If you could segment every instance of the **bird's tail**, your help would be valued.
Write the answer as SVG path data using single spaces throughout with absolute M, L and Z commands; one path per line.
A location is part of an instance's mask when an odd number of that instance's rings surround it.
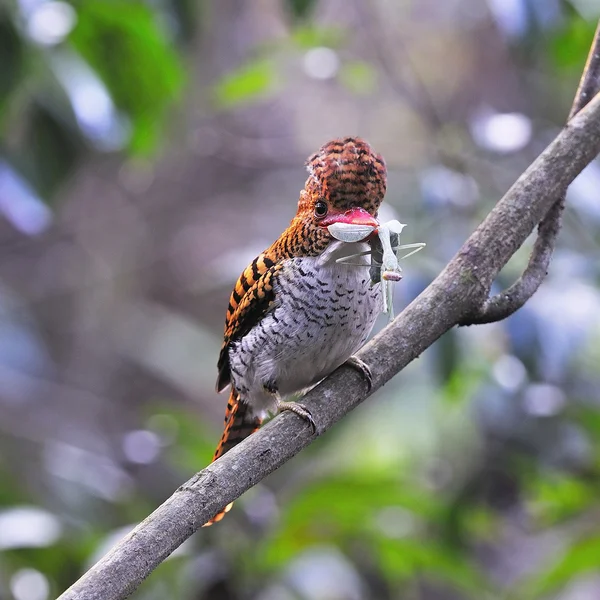
M 213 458 L 213 462 L 244 439 L 256 431 L 260 426 L 262 422 L 262 418 L 253 414 L 251 408 L 248 404 L 241 401 L 238 393 L 232 388 L 228 402 L 225 417 L 225 427 L 219 443 L 217 447 Z M 209 526 L 223 519 L 225 515 L 232 507 L 234 503 L 230 503 L 221 511 L 203 526 Z

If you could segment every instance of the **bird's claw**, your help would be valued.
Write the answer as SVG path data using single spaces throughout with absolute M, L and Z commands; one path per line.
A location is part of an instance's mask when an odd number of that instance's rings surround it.
M 294 413 L 309 423 L 313 434 L 316 433 L 317 429 L 316 424 L 309 409 L 304 405 L 300 403 L 294 402 L 288 402 L 277 399 L 277 412 L 279 413 L 283 411 L 290 411 Z
M 344 364 L 357 370 L 364 378 L 367 384 L 368 392 L 370 392 L 373 386 L 373 378 L 371 370 L 369 366 L 363 361 L 354 355 L 349 357 L 347 361 Z

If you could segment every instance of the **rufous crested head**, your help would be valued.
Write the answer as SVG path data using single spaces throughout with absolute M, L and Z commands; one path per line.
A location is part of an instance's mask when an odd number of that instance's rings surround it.
M 373 150 L 369 144 L 360 138 L 347 137 L 343 139 L 335 139 L 325 144 L 314 154 L 308 158 L 306 165 L 309 175 L 299 201 L 298 212 L 313 212 L 317 218 L 325 217 L 325 203 L 327 209 L 326 214 L 344 212 L 353 208 L 360 208 L 375 216 L 386 192 L 387 171 L 383 158 Z
M 348 137 L 327 142 L 314 154 L 309 157 L 306 163 L 309 176 L 300 195 L 297 212 L 289 227 L 267 252 L 276 257 L 291 255 L 316 255 L 323 251 L 333 239 L 327 228 L 334 223 L 344 223 L 377 226 L 376 216 L 386 191 L 387 170 L 382 156 L 376 153 L 366 141 L 357 137 Z

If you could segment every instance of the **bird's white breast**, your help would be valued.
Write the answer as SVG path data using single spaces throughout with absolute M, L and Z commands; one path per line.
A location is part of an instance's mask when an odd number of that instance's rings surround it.
M 314 384 L 337 368 L 363 345 L 371 331 L 379 312 L 380 302 L 380 285 L 371 286 L 367 259 L 357 259 L 353 262 L 361 262 L 363 266 L 358 266 L 336 263 L 335 259 L 367 249 L 366 244 L 352 244 L 333 242 L 320 257 L 305 257 L 286 260 L 274 286 L 275 300 L 270 310 L 256 326 L 230 349 L 230 363 L 233 383 L 244 399 L 259 411 L 271 408 L 273 396 L 265 391 L 265 386 L 277 389 L 282 396 L 294 393 Z

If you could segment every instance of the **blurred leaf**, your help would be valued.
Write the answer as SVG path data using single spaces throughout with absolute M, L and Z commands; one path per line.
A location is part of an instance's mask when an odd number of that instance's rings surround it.
M 340 72 L 340 81 L 352 92 L 356 94 L 368 94 L 376 91 L 377 79 L 375 69 L 371 64 L 363 61 L 353 61 L 343 65 Z
M 102 535 L 79 531 L 77 535 L 64 536 L 59 542 L 51 546 L 40 548 L 29 548 L 15 549 L 2 552 L 2 563 L 4 568 L 8 567 L 8 573 L 24 568 L 35 568 L 49 578 L 51 585 L 51 592 L 50 597 L 55 597 L 80 577 L 85 568 L 86 562 L 101 538 Z
M 9 469 L 2 463 L 2 459 L 0 456 L 0 507 L 10 507 L 14 505 L 23 504 L 27 502 L 27 495 L 26 490 L 22 489 L 21 483 L 13 478 L 9 473 Z
M 286 0 L 286 4 L 294 17 L 300 19 L 304 19 L 308 17 L 315 7 L 317 3 L 317 0 Z
M 312 26 L 302 26 L 295 29 L 292 34 L 291 38 L 294 43 L 301 48 L 306 49 L 321 46 L 325 46 L 330 48 L 334 48 L 340 46 L 344 39 L 345 35 L 344 31 L 340 28 L 336 27 L 320 27 Z
M 525 480 L 529 488 L 529 494 L 536 516 L 546 526 L 552 525 L 579 514 L 591 505 L 595 500 L 598 494 L 594 486 L 573 477 L 554 473 L 548 476 Z
M 568 70 L 575 69 L 579 71 L 583 68 L 594 34 L 596 26 L 595 22 L 591 20 L 585 20 L 576 13 L 574 11 L 571 16 L 566 22 L 565 28 L 560 31 L 552 38 L 550 48 L 551 55 L 556 67 Z
M 467 534 L 469 539 L 481 540 L 482 539 L 493 541 L 498 537 L 499 522 L 494 513 L 490 510 L 481 506 L 469 505 L 467 509 L 468 511 L 468 518 L 465 518 L 461 524 L 464 528 Z
M 0 115 L 7 97 L 14 87 L 19 79 L 22 69 L 24 53 L 23 46 L 16 31 L 4 11 L 0 8 Z
M 457 364 L 455 368 L 447 373 L 447 378 L 444 386 L 441 391 L 443 401 L 455 405 L 467 403 L 488 377 L 489 366 L 482 364 L 478 364 L 478 360 L 474 357 L 469 361 L 465 361 Z
M 229 73 L 218 82 L 214 90 L 215 99 L 219 108 L 230 108 L 241 103 L 249 101 L 265 95 L 271 86 L 275 78 L 273 65 L 268 60 L 255 60 Z
M 46 197 L 50 197 L 63 180 L 72 170 L 76 164 L 83 148 L 81 141 L 41 103 L 35 101 L 29 111 L 29 120 L 22 152 L 14 158 L 16 162 L 41 193 Z
M 344 541 L 355 536 L 381 535 L 378 524 L 379 513 L 383 510 L 400 509 L 398 516 L 404 518 L 407 526 L 417 520 L 434 520 L 439 512 L 438 503 L 426 493 L 387 477 L 369 479 L 363 472 L 361 478 L 330 479 L 306 488 L 287 504 L 282 523 L 273 537 L 265 541 L 265 545 L 260 554 L 263 568 L 273 568 L 284 564 L 303 549 L 317 543 L 329 543 L 334 539 L 343 547 Z M 385 511 L 381 518 L 385 520 Z
M 574 410 L 570 411 L 574 416 L 578 425 L 587 433 L 587 438 L 591 446 L 593 453 L 594 465 L 596 469 L 600 469 L 600 411 L 594 406 L 579 405 L 574 407 Z
M 146 5 L 139 2 L 88 0 L 78 4 L 78 22 L 70 37 L 72 44 L 97 72 L 108 88 L 116 105 L 128 114 L 133 124 L 133 132 L 130 145 L 133 152 L 146 153 L 155 148 L 166 108 L 178 97 L 183 81 L 183 71 L 178 57 L 166 35 L 159 27 L 156 18 Z
M 167 454 L 172 463 L 179 470 L 195 472 L 211 461 L 218 440 L 219 432 L 207 431 L 203 424 L 188 411 L 167 408 L 163 405 L 158 408 L 154 407 L 151 413 L 169 416 L 174 422 L 176 430 L 174 441 Z
M 474 598 L 480 599 L 490 585 L 480 573 L 456 550 L 447 548 L 429 540 L 402 540 L 381 538 L 375 546 L 376 550 L 383 572 L 393 586 L 412 577 L 421 577 L 426 576 L 434 581 L 450 584 L 466 592 L 473 594 Z
M 577 408 L 577 413 L 578 421 L 581 425 L 584 428 L 589 432 L 593 439 L 596 439 L 600 440 L 600 411 L 596 408 L 591 408 L 583 406 Z
M 539 576 L 527 582 L 523 587 L 523 596 L 529 598 L 537 597 L 548 594 L 561 588 L 581 576 L 598 570 L 600 551 L 600 537 L 591 537 L 577 542 L 568 549 L 563 556 L 555 565 L 543 570 Z
M 411 485 L 388 478 L 371 479 L 363 473 L 359 478 L 328 480 L 304 490 L 287 505 L 282 525 L 257 551 L 258 559 L 254 569 L 282 569 L 299 554 L 315 546 L 334 543 L 351 557 L 366 552 L 377 557 L 376 565 L 382 570 L 382 574 L 394 585 L 413 576 L 425 575 L 475 593 L 488 588 L 487 582 L 456 548 L 427 539 L 428 532 L 442 514 L 442 503 Z
M 198 16 L 197 14 L 205 8 L 205 4 L 194 0 L 172 0 L 171 4 L 173 11 L 177 17 L 177 22 L 179 26 L 180 35 L 187 41 L 191 40 L 197 29 L 196 25 L 198 22 Z
M 452 330 L 446 335 L 441 337 L 437 345 L 436 352 L 436 366 L 439 373 L 440 381 L 444 384 L 450 384 L 450 380 L 463 365 L 459 348 L 458 334 Z

